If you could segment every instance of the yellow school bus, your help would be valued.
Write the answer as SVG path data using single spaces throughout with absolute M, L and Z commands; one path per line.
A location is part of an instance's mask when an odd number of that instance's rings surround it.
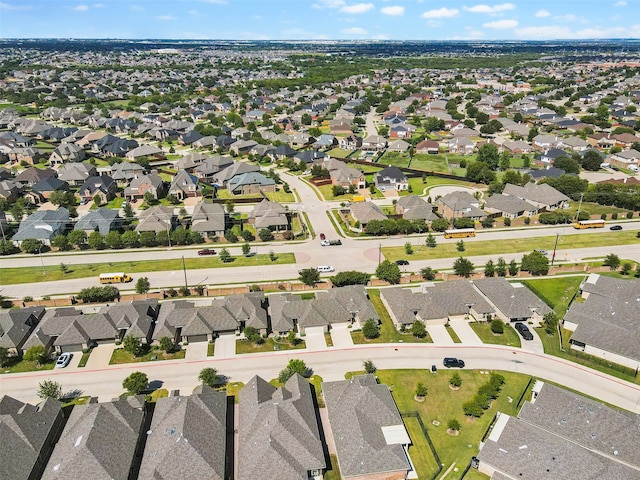
M 116 273 L 103 273 L 99 275 L 99 280 L 101 284 L 122 283 L 132 282 L 132 277 L 124 272 L 118 272 Z
M 578 221 L 573 224 L 574 229 L 598 228 L 604 228 L 605 226 L 605 221 L 603 220 L 581 220 L 583 221 Z
M 466 228 L 464 229 L 455 229 L 445 230 L 444 235 L 445 238 L 458 238 L 475 237 L 476 232 L 474 228 Z

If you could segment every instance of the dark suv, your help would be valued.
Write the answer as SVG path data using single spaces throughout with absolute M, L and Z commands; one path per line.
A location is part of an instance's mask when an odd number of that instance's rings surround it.
M 463 360 L 451 357 L 445 357 L 443 361 L 443 365 L 448 368 L 455 367 L 460 368 L 464 368 L 465 364 Z
M 518 323 L 515 323 L 514 327 L 520 334 L 523 338 L 525 340 L 533 340 L 533 334 L 525 324 L 520 322 L 516 322 Z

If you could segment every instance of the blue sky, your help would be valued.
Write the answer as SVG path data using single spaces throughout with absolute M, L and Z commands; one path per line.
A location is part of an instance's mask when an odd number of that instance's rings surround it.
M 493 3 L 451 0 L 94 0 L 0 0 L 0 38 L 132 38 L 279 40 L 351 40 L 374 39 L 407 40 L 517 40 L 616 38 L 640 38 L 640 0 L 517 0 Z

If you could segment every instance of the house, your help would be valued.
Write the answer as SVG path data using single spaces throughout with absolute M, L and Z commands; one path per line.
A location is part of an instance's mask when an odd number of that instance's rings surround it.
M 410 328 L 414 322 L 420 321 L 427 325 L 444 325 L 451 320 L 460 319 L 466 320 L 471 316 L 480 320 L 494 314 L 495 310 L 484 297 L 475 290 L 469 281 L 461 279 L 442 283 L 427 284 L 422 292 L 415 293 L 410 290 L 397 287 L 381 290 L 380 298 L 387 309 L 397 329 Z
M 119 216 L 117 210 L 104 207 L 101 207 L 95 210 L 92 210 L 78 220 L 75 225 L 73 230 L 81 230 L 89 234 L 96 231 L 104 236 L 110 232 L 116 230 L 120 227 L 122 220 Z
M 623 168 L 630 168 L 632 165 L 637 167 L 640 163 L 640 152 L 634 149 L 629 149 L 613 154 L 609 158 L 609 162 L 613 165 Z
M 334 147 L 338 145 L 338 140 L 334 135 L 328 134 L 321 134 L 312 146 L 315 149 L 329 149 Z
M 544 178 L 558 178 L 562 175 L 567 173 L 565 170 L 555 167 L 550 167 L 543 169 L 534 169 L 527 172 L 531 177 L 534 182 L 540 180 Z
M 33 165 L 37 164 L 44 155 L 40 151 L 33 147 L 12 147 L 8 153 L 9 161 L 14 162 L 21 164 L 25 164 Z
M 484 210 L 491 215 L 496 215 L 511 219 L 522 217 L 531 217 L 537 214 L 537 208 L 533 205 L 526 201 L 511 195 L 493 194 L 486 201 L 484 205 Z
M 46 178 L 57 177 L 57 172 L 50 168 L 43 169 L 39 169 L 34 167 L 29 167 L 20 173 L 14 178 L 14 182 L 22 187 L 27 186 L 31 187 L 32 186 L 39 181 Z
M 155 405 L 152 421 L 147 435 L 138 478 L 143 479 L 161 479 L 178 478 L 186 480 L 226 480 L 225 466 L 227 427 L 227 400 L 226 393 L 222 391 L 214 391 L 210 386 L 200 385 L 190 396 L 175 396 L 158 399 Z
M 236 175 L 227 181 L 227 189 L 234 195 L 251 195 L 276 191 L 276 183 L 273 179 L 268 177 L 257 171 L 253 171 L 237 175 Z
M 476 147 L 476 144 L 469 138 L 465 136 L 457 136 L 446 140 L 446 147 L 449 153 L 456 153 L 462 155 L 471 155 Z
M 577 152 L 584 152 L 590 148 L 590 144 L 585 140 L 579 137 L 575 137 L 571 137 L 563 138 L 559 140 L 558 144 L 558 148 L 571 150 Z
M 201 201 L 195 205 L 191 220 L 191 230 L 201 233 L 204 238 L 213 239 L 224 235 L 226 224 L 225 210 L 223 205 L 216 203 L 208 203 Z
M 12 180 L 8 180 L 0 180 L 0 198 L 9 201 L 7 202 L 12 202 L 18 198 L 23 188 L 17 184 Z
M 357 136 L 352 133 L 350 129 L 350 123 L 346 130 L 351 134 L 344 137 L 338 138 L 338 145 L 340 149 L 347 150 L 356 150 L 361 148 L 362 144 L 362 137 Z M 337 133 L 332 129 L 332 133 Z
M 374 176 L 375 187 L 382 192 L 389 190 L 394 190 L 399 191 L 408 190 L 409 186 L 408 178 L 398 167 L 390 166 L 378 172 Z
M 480 472 L 494 479 L 518 478 L 527 479 L 556 478 L 578 478 L 589 480 L 609 478 L 640 479 L 640 457 L 637 450 L 637 433 L 640 428 L 640 416 L 610 407 L 587 397 L 547 383 L 536 381 L 533 388 L 533 395 L 531 401 L 525 401 L 516 418 L 500 412 L 487 439 L 481 443 L 477 467 Z
M 135 230 L 140 233 L 146 231 L 153 231 L 157 233 L 164 231 L 168 233 L 175 227 L 176 218 L 171 207 L 158 206 L 154 206 L 139 213 L 139 222 Z
M 253 140 L 238 140 L 230 145 L 229 150 L 236 155 L 241 155 L 246 154 L 259 143 Z
M 495 308 L 495 316 L 506 322 L 531 322 L 535 324 L 540 324 L 543 320 L 544 315 L 552 312 L 552 309 L 532 292 L 522 284 L 518 283 L 510 283 L 503 277 L 488 277 L 486 278 L 474 280 L 473 284 L 478 291 L 482 293 L 491 306 Z
M 570 157 L 570 154 L 559 148 L 550 148 L 545 150 L 537 156 L 535 158 L 535 162 L 543 166 L 548 165 L 553 165 L 555 159 L 562 157 Z
M 123 194 L 125 198 L 133 201 L 143 199 L 146 193 L 148 192 L 152 195 L 154 199 L 160 199 L 165 197 L 167 193 L 167 185 L 156 171 L 152 171 L 151 173 L 134 177 L 125 189 Z
M 24 352 L 22 347 L 30 335 L 37 326 L 45 311 L 43 307 L 28 307 L 28 308 L 4 310 L 0 312 L 0 347 L 5 348 L 9 351 L 9 354 L 21 356 Z
M 395 207 L 396 209 L 396 214 L 401 215 L 404 219 L 412 221 L 415 220 L 423 220 L 428 223 L 438 218 L 439 218 L 434 212 L 434 206 L 423 199 L 423 198 L 416 195 L 408 195 L 397 199 Z
M 168 190 L 168 195 L 173 195 L 181 201 L 187 198 L 197 197 L 202 195 L 202 193 L 198 177 L 188 173 L 184 170 L 179 170 L 173 178 Z
M 76 405 L 71 412 L 61 436 L 53 451 L 42 476 L 42 480 L 60 480 L 72 478 L 91 478 L 96 480 L 129 479 L 139 437 L 142 433 L 144 416 L 144 396 L 129 396 L 105 403 L 90 403 L 83 405 Z
M 124 156 L 127 158 L 135 161 L 137 158 L 144 157 L 156 157 L 164 154 L 163 153 L 162 149 L 156 146 L 149 144 L 143 144 L 126 152 Z
M 65 163 L 58 168 L 58 178 L 66 182 L 71 186 L 79 186 L 83 184 L 88 177 L 97 176 L 97 168 L 89 163 Z
M 237 480 L 277 480 L 320 479 L 326 466 L 322 440 L 319 427 L 310 383 L 299 374 L 295 374 L 281 388 L 276 388 L 260 377 L 255 375 L 239 392 L 239 423 L 238 427 L 239 439 Z
M 235 176 L 250 172 L 260 172 L 260 166 L 242 161 L 240 162 L 236 162 L 222 169 L 211 177 L 213 181 L 219 187 L 226 187 L 229 180 Z
M 436 202 L 438 213 L 444 218 L 450 219 L 461 218 L 470 218 L 475 221 L 479 221 L 487 216 L 485 212 L 479 208 L 479 201 L 467 191 L 452 191 L 451 192 L 437 199 Z
M 286 207 L 277 202 L 274 202 L 264 198 L 261 202 L 254 206 L 253 210 L 249 215 L 249 223 L 254 225 L 256 232 L 264 228 L 274 231 L 285 230 L 290 230 L 290 225 L 289 212 Z
M 195 175 L 202 179 L 209 179 L 217 173 L 234 163 L 233 158 L 229 156 L 221 156 L 217 155 L 215 156 L 205 158 L 200 164 L 195 167 L 194 172 Z
M 198 131 L 194 130 L 189 130 L 182 134 L 178 138 L 178 143 L 185 145 L 191 145 L 195 142 L 203 138 L 203 136 Z
M 26 239 L 34 239 L 39 240 L 46 245 L 51 245 L 51 240 L 56 236 L 65 233 L 70 222 L 69 211 L 62 206 L 55 210 L 43 210 L 37 211 L 21 221 L 18 231 L 17 231 L 12 238 L 13 243 L 18 247 Z
M 544 209 L 548 210 L 565 209 L 569 208 L 569 197 L 568 197 L 549 185 L 544 183 L 539 184 L 529 183 L 523 187 L 511 184 L 506 184 L 502 194 L 507 195 L 511 195 L 517 197 L 530 203 L 540 210 Z
M 366 228 L 366 225 L 373 220 L 385 220 L 389 218 L 381 211 L 378 205 L 368 201 L 363 202 L 354 202 L 349 204 L 348 209 L 350 215 L 359 225 L 361 229 Z
M 533 147 L 527 142 L 523 140 L 517 140 L 513 141 L 507 140 L 501 146 L 502 150 L 507 152 L 513 155 L 518 155 L 530 153 L 533 151 Z
M 416 153 L 421 154 L 439 154 L 439 142 L 432 140 L 423 140 L 416 145 Z
M 352 167 L 337 159 L 330 158 L 322 163 L 322 166 L 328 170 L 333 185 L 338 185 L 348 189 L 352 186 L 358 189 L 362 189 L 366 188 L 366 178 L 363 172 L 359 169 Z
M 50 178 L 45 178 L 37 182 L 31 187 L 31 191 L 23 195 L 26 198 L 32 203 L 39 204 L 49 200 L 53 192 L 64 192 L 69 191 L 69 185 L 64 181 L 55 177 L 48 177 Z
M 83 148 L 73 143 L 63 143 L 55 148 L 49 158 L 50 165 L 63 164 L 67 162 L 81 162 L 86 156 Z
M 633 369 L 640 368 L 640 351 L 638 347 L 640 340 L 640 331 L 638 327 L 638 305 L 640 297 L 640 280 L 623 280 L 595 274 L 590 274 L 580 287 L 582 301 L 572 303 L 563 320 L 563 327 L 572 331 L 570 342 L 572 348 Z
M 397 407 L 387 385 L 378 384 L 373 374 L 354 376 L 348 380 L 321 383 L 340 471 L 342 478 L 362 480 L 373 478 L 396 479 L 405 479 L 411 469 L 408 448 L 411 442 Z
M 387 141 L 384 137 L 377 135 L 371 135 L 367 137 L 362 141 L 361 149 L 368 151 L 377 151 L 384 150 L 387 146 Z
M 411 144 L 410 144 L 404 140 L 399 139 L 390 143 L 389 144 L 387 149 L 389 152 L 393 152 L 402 153 L 407 152 L 411 146 Z
M 3 447 L 0 451 L 0 461 L 3 478 L 15 480 L 30 480 L 40 478 L 50 456 L 64 426 L 65 422 L 61 403 L 53 398 L 48 398 L 37 405 L 26 404 L 10 396 L 1 396 L 0 401 L 0 430 L 2 434 L 2 443 Z
M 117 184 L 112 178 L 106 175 L 88 177 L 75 195 L 80 199 L 88 202 L 91 201 L 97 196 L 99 197 L 99 204 L 104 204 L 115 198 L 117 189 Z

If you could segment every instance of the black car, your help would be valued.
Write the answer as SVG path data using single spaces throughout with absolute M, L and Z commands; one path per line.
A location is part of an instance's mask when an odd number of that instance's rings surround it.
M 523 339 L 528 341 L 533 340 L 533 334 L 525 324 L 520 322 L 516 322 L 518 323 L 515 323 L 514 327 L 520 334 L 523 338 Z
M 400 266 L 405 265 L 409 265 L 409 261 L 404 259 L 398 259 L 400 260 L 396 260 L 395 263 Z
M 464 368 L 465 364 L 463 360 L 451 357 L 445 357 L 443 361 L 443 365 L 448 368 L 455 367 L 460 368 Z
M 610 227 L 610 230 L 618 231 L 623 229 L 624 228 L 620 225 L 615 225 Z

